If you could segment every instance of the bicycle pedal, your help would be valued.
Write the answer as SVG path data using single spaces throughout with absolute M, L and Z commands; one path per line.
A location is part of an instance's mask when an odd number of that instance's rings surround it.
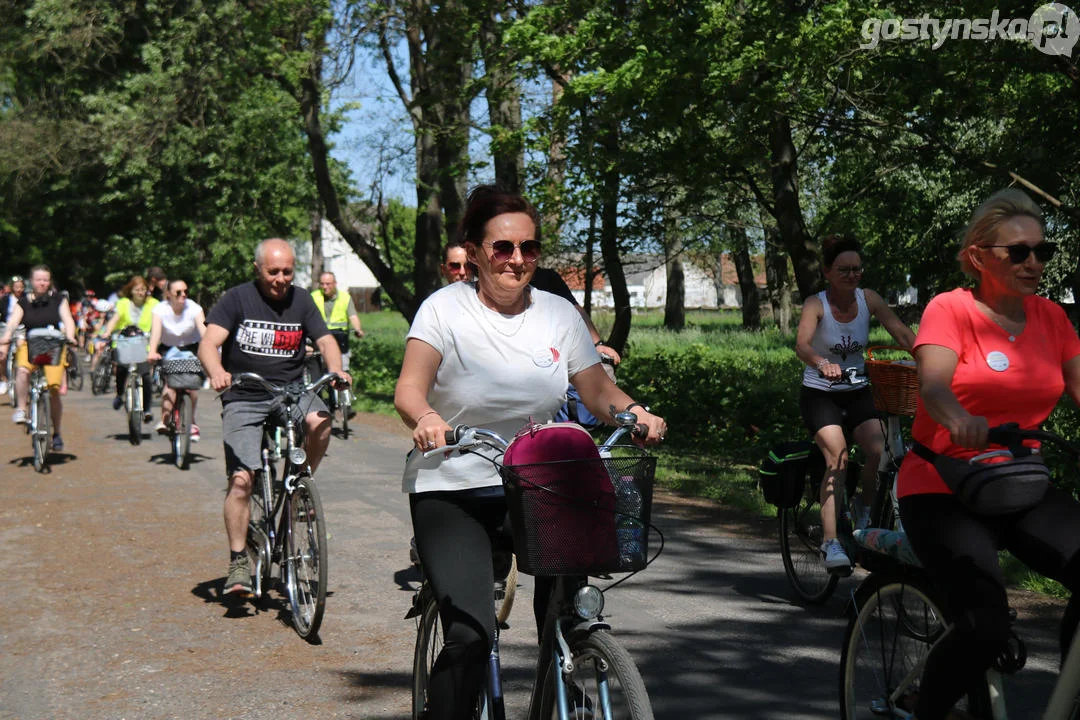
M 827 568 L 827 572 L 831 575 L 841 578 L 845 578 L 851 576 L 853 572 L 853 568 L 850 566 L 841 566 L 839 567 L 835 567 Z

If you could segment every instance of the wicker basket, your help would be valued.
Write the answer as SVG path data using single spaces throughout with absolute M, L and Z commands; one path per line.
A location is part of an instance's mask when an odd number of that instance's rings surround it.
M 865 364 L 866 372 L 870 381 L 874 403 L 878 410 L 892 415 L 915 415 L 919 389 L 917 371 L 913 360 L 879 360 L 874 358 L 874 351 L 910 352 L 902 348 L 894 346 L 879 346 L 868 348 Z

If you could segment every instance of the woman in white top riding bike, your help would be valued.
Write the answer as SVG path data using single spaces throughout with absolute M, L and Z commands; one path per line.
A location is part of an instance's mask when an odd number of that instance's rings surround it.
M 439 603 L 445 643 L 431 673 L 427 720 L 469 718 L 482 682 L 495 631 L 490 532 L 499 526 L 506 514 L 500 476 L 490 461 L 477 455 L 449 453 L 425 458 L 423 453 L 446 445 L 445 434 L 454 423 L 487 428 L 510 438 L 529 422 L 549 422 L 565 400 L 567 383 L 574 382 L 587 406 L 596 416 L 612 420 L 614 413 L 629 409 L 647 429 L 646 444 L 663 440 L 667 423 L 622 392 L 605 374 L 584 322 L 570 302 L 529 286 L 540 255 L 540 221 L 535 208 L 521 196 L 490 185 L 473 189 L 459 227 L 459 237 L 477 271 L 477 282 L 454 282 L 429 296 L 418 311 L 408 335 L 403 364 L 394 395 L 397 411 L 412 430 L 415 447 L 407 462 L 402 489 L 409 493 L 414 532 L 421 562 Z
M 188 297 L 188 287 L 186 281 L 179 279 L 168 280 L 165 290 L 165 301 L 153 307 L 148 358 L 151 362 L 159 362 L 170 348 L 197 354 L 199 342 L 206 331 L 205 316 L 202 307 Z M 162 392 L 162 417 L 155 428 L 158 434 L 169 433 L 166 420 L 171 414 L 175 405 L 177 391 L 167 385 Z M 200 430 L 194 421 L 198 395 L 196 390 L 188 390 L 192 400 L 191 442 L 200 441 Z
M 870 316 L 875 316 L 903 348 L 911 348 L 915 336 L 875 291 L 859 288 L 863 270 L 860 245 L 855 239 L 831 235 L 822 242 L 824 274 L 828 284 L 827 289 L 808 298 L 804 304 L 797 333 L 796 354 L 807 366 L 803 373 L 800 403 L 803 419 L 825 457 L 826 469 L 821 485 L 820 496 L 824 543 L 821 548 L 826 568 L 841 573 L 850 571 L 851 562 L 838 540 L 836 526 L 835 489 L 845 481 L 848 451 L 844 428 L 848 428 L 867 457 L 861 478 L 863 509 L 860 513 L 867 519 L 876 483 L 876 474 L 884 443 L 884 434 L 868 386 L 857 387 L 849 384 L 834 384 L 853 366 L 861 376 L 864 366 L 864 353 L 869 341 Z

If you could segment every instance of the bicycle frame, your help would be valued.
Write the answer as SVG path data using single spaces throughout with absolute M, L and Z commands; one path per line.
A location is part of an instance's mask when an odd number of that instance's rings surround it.
M 275 437 L 274 455 L 285 459 L 281 484 L 283 491 L 274 492 L 274 471 L 271 464 L 276 460 L 271 455 L 271 448 L 262 447 L 262 468 L 260 474 L 260 490 L 263 506 L 266 510 L 262 527 L 257 529 L 265 536 L 265 547 L 261 549 L 256 560 L 254 596 L 258 598 L 262 596 L 263 562 L 271 564 L 276 560 L 280 561 L 285 555 L 284 546 L 288 513 L 291 508 L 291 498 L 295 488 L 294 482 L 300 475 L 309 473 L 305 460 L 299 465 L 293 463 L 294 449 L 298 449 L 297 433 L 295 423 L 287 409 L 287 419 L 284 426 L 272 426 L 274 430 L 282 430 L 281 437 L 286 441 L 282 449 L 279 438 Z

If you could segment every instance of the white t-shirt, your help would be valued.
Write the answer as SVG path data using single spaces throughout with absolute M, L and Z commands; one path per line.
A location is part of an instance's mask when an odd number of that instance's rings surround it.
M 174 312 L 169 302 L 162 302 L 155 305 L 151 312 L 162 319 L 162 331 L 160 343 L 174 347 L 180 347 L 198 343 L 201 339 L 195 322 L 198 315 L 202 310 L 201 306 L 188 298 L 180 315 Z
M 479 300 L 474 283 L 456 282 L 437 291 L 424 300 L 407 335 L 430 345 L 443 356 L 427 401 L 452 427 L 461 424 L 488 429 L 510 439 L 529 422 L 549 423 L 565 400 L 569 378 L 601 361 L 581 316 L 571 303 L 552 294 L 532 288 L 530 305 L 523 314 L 507 316 L 487 308 Z M 458 490 L 501 485 L 498 472 L 489 460 L 474 454 L 441 453 L 426 460 L 416 449 L 408 455 L 403 481 L 403 492 Z

